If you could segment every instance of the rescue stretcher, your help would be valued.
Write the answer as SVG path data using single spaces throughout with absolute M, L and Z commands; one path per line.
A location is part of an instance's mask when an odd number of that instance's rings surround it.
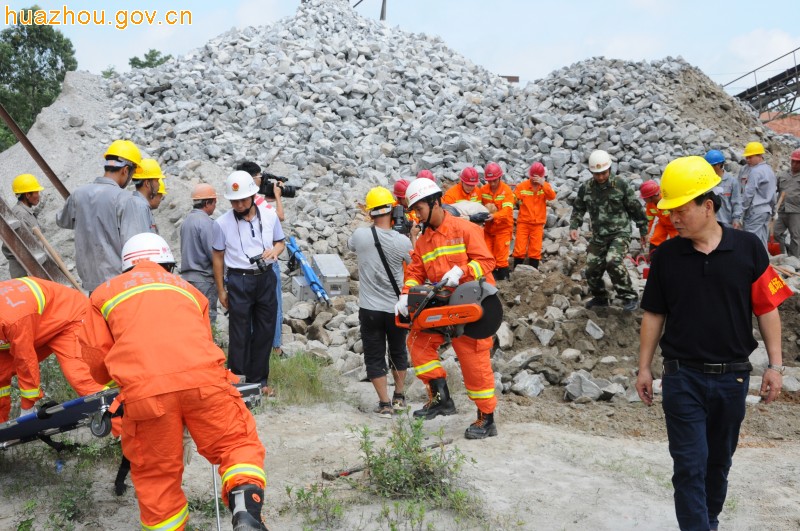
M 73 399 L 61 404 L 57 404 L 0 424 L 0 450 L 4 450 L 9 447 L 35 440 L 41 440 L 55 434 L 67 432 L 88 425 L 92 434 L 97 437 L 103 437 L 109 434 L 111 430 L 111 416 L 108 411 L 114 399 L 118 394 L 118 389 L 110 389 L 102 392 Z

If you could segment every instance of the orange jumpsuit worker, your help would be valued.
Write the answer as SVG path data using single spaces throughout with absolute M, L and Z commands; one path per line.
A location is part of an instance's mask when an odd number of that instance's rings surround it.
M 533 267 L 538 268 L 541 259 L 543 232 L 547 217 L 547 201 L 555 199 L 556 194 L 546 179 L 547 170 L 541 162 L 535 162 L 530 167 L 528 173 L 529 178 L 517 185 L 514 191 L 515 196 L 519 205 L 519 214 L 517 218 L 517 231 L 513 254 L 513 262 L 512 269 L 521 264 L 527 259 Z
M 460 181 L 448 189 L 443 195 L 442 202 L 449 204 L 453 204 L 461 201 L 480 202 L 481 200 L 480 193 L 478 187 L 480 180 L 477 170 L 473 167 L 465 167 L 460 174 Z
M 659 245 L 668 239 L 673 238 L 678 236 L 678 232 L 673 225 L 670 216 L 670 210 L 662 210 L 657 207 L 657 203 L 662 199 L 659 186 L 657 182 L 653 180 L 648 180 L 643 183 L 640 188 L 640 196 L 645 202 L 645 211 L 648 221 L 648 232 L 647 237 L 649 244 L 649 253 L 652 254 Z
M 54 282 L 30 277 L 21 278 L 0 282 L 0 423 L 7 421 L 10 411 L 10 385 L 12 374 L 17 375 L 21 399 L 21 414 L 32 413 L 36 401 L 43 396 L 40 386 L 40 374 L 39 363 L 54 352 L 63 373 L 72 388 L 81 396 L 103 391 L 103 386 L 94 381 L 86 364 L 82 359 L 78 339 L 78 331 L 82 328 L 88 300 L 83 293 Z
M 484 234 L 487 246 L 494 256 L 496 263 L 494 273 L 495 280 L 509 280 L 509 256 L 514 224 L 513 210 L 515 201 L 515 196 L 508 184 L 502 182 L 503 171 L 497 163 L 491 162 L 485 167 L 485 178 L 487 183 L 480 188 L 481 200 L 490 212 L 490 217 L 484 227 Z
M 442 281 L 451 289 L 462 283 L 486 277 L 487 281 L 495 284 L 491 273 L 495 262 L 485 243 L 481 228 L 467 220 L 447 214 L 441 206 L 442 192 L 435 183 L 426 179 L 417 179 L 408 186 L 407 195 L 410 206 L 424 222 L 425 229 L 416 242 L 411 264 L 406 268 L 404 285 L 395 311 L 408 317 L 408 290 L 427 281 L 435 283 Z M 491 367 L 490 350 L 493 342 L 492 338 L 478 340 L 462 335 L 451 340 L 462 369 L 467 394 L 478 408 L 477 420 L 466 429 L 465 438 L 480 439 L 498 434 L 493 415 L 496 405 L 494 374 Z M 427 419 L 454 414 L 456 410 L 447 385 L 446 372 L 439 361 L 438 350 L 444 341 L 444 335 L 422 331 L 413 324 L 407 342 L 415 374 L 428 388 L 429 400 L 423 408 L 414 412 L 415 417 Z
M 188 518 L 188 504 L 182 489 L 184 426 L 195 442 L 199 453 L 211 463 L 220 465 L 223 499 L 233 513 L 234 529 L 266 530 L 261 518 L 265 473 L 263 469 L 265 450 L 258 437 L 254 420 L 246 408 L 239 393 L 230 383 L 232 374 L 224 368 L 224 353 L 214 344 L 209 326 L 208 300 L 188 282 L 169 272 L 175 261 L 167 243 L 155 233 L 141 233 L 128 240 L 122 250 L 123 273 L 100 285 L 91 295 L 91 303 L 81 341 L 84 356 L 96 381 L 114 380 L 119 386 L 124 410 L 122 425 L 122 450 L 131 465 L 131 474 L 139 504 L 142 529 L 183 530 Z

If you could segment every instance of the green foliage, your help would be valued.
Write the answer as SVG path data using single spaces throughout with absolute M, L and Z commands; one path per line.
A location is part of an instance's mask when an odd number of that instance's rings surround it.
M 146 68 L 152 68 L 160 65 L 166 62 L 173 57 L 170 55 L 164 55 L 159 51 L 155 49 L 151 49 L 140 59 L 139 57 L 135 56 L 129 59 L 129 65 L 133 68 L 139 69 Z
M 195 516 L 200 515 L 206 518 L 211 519 L 216 519 L 216 514 L 214 500 L 208 498 L 204 499 L 194 498 L 190 498 L 188 501 L 189 512 Z M 220 515 L 226 515 L 227 509 L 220 498 L 216 498 L 216 504 Z
M 113 65 L 109 65 L 105 70 L 101 71 L 102 78 L 109 79 L 113 77 L 117 77 L 119 75 L 114 66 Z
M 334 377 L 332 373 L 326 369 L 322 360 L 310 354 L 304 353 L 299 353 L 293 356 L 284 358 L 273 356 L 270 363 L 270 386 L 275 389 L 279 398 L 282 403 L 303 405 L 330 402 L 336 398 L 336 394 L 331 390 L 334 386 L 330 383 Z
M 286 493 L 297 510 L 304 516 L 305 524 L 310 526 L 314 529 L 332 529 L 344 516 L 344 504 L 333 496 L 331 489 L 324 487 L 318 483 L 314 483 L 308 489 L 301 487 L 295 490 L 290 486 L 286 486 Z
M 46 25 L 23 25 L 22 22 L 30 22 L 33 14 L 40 7 L 34 6 L 17 11 L 17 24 L 0 31 L 0 102 L 12 116 L 23 131 L 28 131 L 41 109 L 53 103 L 61 91 L 61 85 L 67 72 L 77 69 L 74 49 L 70 40 L 52 26 Z M 0 129 L 0 150 L 4 150 L 16 141 L 14 135 L 3 125 Z
M 378 520 L 386 523 L 387 528 L 391 531 L 398 531 L 402 529 L 407 529 L 412 531 L 435 530 L 434 524 L 430 522 L 425 526 L 426 508 L 424 503 L 415 501 L 407 501 L 403 503 L 394 502 L 391 507 L 385 504 L 383 506 L 380 514 Z

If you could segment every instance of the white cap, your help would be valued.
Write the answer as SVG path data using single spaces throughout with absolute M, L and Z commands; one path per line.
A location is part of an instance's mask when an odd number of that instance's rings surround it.
M 406 197 L 409 207 L 423 199 L 438 193 L 441 194 L 441 190 L 435 182 L 426 178 L 418 178 L 410 183 L 406 191 Z
M 154 233 L 147 232 L 138 234 L 131 237 L 123 246 L 122 253 L 123 271 L 127 271 L 141 261 L 146 260 L 152 261 L 161 264 L 168 263 L 175 264 L 175 259 L 166 241 L 160 236 Z
M 224 197 L 229 200 L 238 200 L 253 196 L 258 192 L 258 187 L 255 183 L 252 176 L 248 173 L 244 171 L 235 171 L 226 178 Z

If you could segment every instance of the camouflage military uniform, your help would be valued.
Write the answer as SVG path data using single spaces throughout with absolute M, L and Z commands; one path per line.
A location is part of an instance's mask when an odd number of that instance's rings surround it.
M 586 278 L 591 293 L 594 297 L 608 299 L 609 297 L 602 279 L 603 273 L 607 270 L 615 287 L 618 297 L 623 300 L 638 299 L 638 293 L 634 288 L 624 263 L 624 259 L 628 252 L 631 235 L 630 222 L 635 222 L 643 236 L 647 231 L 647 222 L 642 205 L 638 200 L 632 187 L 622 178 L 611 175 L 606 183 L 601 185 L 592 180 L 586 182 L 580 186 L 573 208 L 569 230 L 578 230 L 582 224 L 585 213 L 589 212 L 592 235 L 588 248 Z

